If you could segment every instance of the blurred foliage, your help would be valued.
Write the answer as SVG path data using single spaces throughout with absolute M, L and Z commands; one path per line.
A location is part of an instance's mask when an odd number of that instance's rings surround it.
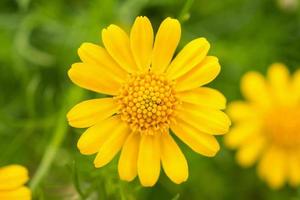
M 178 140 L 189 161 L 190 176 L 187 182 L 176 186 L 162 173 L 158 184 L 152 188 L 142 188 L 137 180 L 131 183 L 120 181 L 117 174 L 117 160 L 101 169 L 94 169 L 92 162 L 93 158 L 80 155 L 76 147 L 76 143 L 82 131 L 68 128 L 65 118 L 65 113 L 74 104 L 84 99 L 88 99 L 97 96 L 71 84 L 67 76 L 67 71 L 71 64 L 79 60 L 76 52 L 81 43 L 86 41 L 99 43 L 101 29 L 112 23 L 119 24 L 128 31 L 136 15 L 147 15 L 151 20 L 156 31 L 161 20 L 168 16 L 179 18 L 182 23 L 182 38 L 180 47 L 196 37 L 207 37 L 212 46 L 210 54 L 219 56 L 223 71 L 212 85 L 222 91 L 227 97 L 229 101 L 240 98 L 239 81 L 242 74 L 250 70 L 265 72 L 268 65 L 274 62 L 285 62 L 293 72 L 300 64 L 300 13 L 298 0 L 190 0 L 186 1 L 180 0 L 88 0 L 0 0 L 0 7 L 0 166 L 12 163 L 19 163 L 28 166 L 34 179 L 31 186 L 35 188 L 35 199 L 67 199 L 120 199 L 124 200 L 145 199 L 164 199 L 176 200 L 181 199 L 232 200 L 237 199 L 250 200 L 255 199 L 259 200 L 274 199 L 293 200 L 300 199 L 300 190 L 287 187 L 274 192 L 256 177 L 255 168 L 241 169 L 235 162 L 233 152 L 223 147 L 215 158 L 208 158 L 195 154 Z

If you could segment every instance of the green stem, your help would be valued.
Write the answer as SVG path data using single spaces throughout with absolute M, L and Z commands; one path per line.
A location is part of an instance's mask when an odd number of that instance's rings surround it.
M 180 13 L 178 18 L 181 23 L 183 23 L 185 21 L 189 19 L 190 15 L 189 16 L 189 11 L 193 4 L 194 0 L 186 0 L 186 1 Z
M 57 125 L 54 131 L 53 137 L 52 138 L 46 149 L 39 166 L 38 166 L 37 170 L 30 183 L 30 188 L 34 193 L 36 189 L 39 185 L 49 170 L 57 152 L 62 143 L 63 142 L 67 132 L 68 126 L 66 120 L 66 113 L 69 105 L 74 103 L 76 101 L 81 98 L 83 93 L 82 90 L 81 90 L 77 88 L 73 87 L 71 88 L 70 88 L 64 101 L 63 100 L 63 105 L 58 115 L 57 121 Z
M 73 169 L 72 167 L 73 174 L 73 178 L 74 186 L 81 198 L 79 199 L 84 200 L 86 199 L 86 196 L 84 192 L 82 191 L 79 178 L 77 166 L 76 162 L 73 162 Z

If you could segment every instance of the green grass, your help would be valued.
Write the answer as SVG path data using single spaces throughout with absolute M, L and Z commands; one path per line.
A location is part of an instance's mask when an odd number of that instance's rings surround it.
M 82 131 L 70 128 L 66 123 L 65 114 L 75 103 L 97 96 L 73 85 L 67 77 L 67 71 L 71 64 L 78 61 L 77 48 L 85 41 L 100 43 L 100 30 L 111 23 L 119 24 L 128 31 L 136 15 L 147 15 L 151 20 L 156 31 L 161 20 L 168 16 L 179 18 L 182 23 L 182 38 L 180 47 L 196 37 L 206 37 L 212 45 L 210 53 L 219 57 L 222 68 L 221 74 L 211 85 L 224 93 L 229 101 L 241 98 L 239 90 L 239 79 L 246 71 L 255 70 L 265 73 L 267 67 L 274 62 L 285 62 L 292 71 L 300 67 L 300 8 L 287 8 L 280 6 L 276 0 L 191 0 L 187 1 L 179 0 L 91 0 L 87 1 L 81 0 L 0 0 L 0 166 L 12 163 L 19 163 L 28 166 L 32 179 L 31 185 L 34 189 L 35 199 L 57 200 L 64 199 L 120 199 L 124 200 L 149 199 L 175 200 L 179 199 L 232 200 L 256 200 L 293 200 L 300 199 L 300 189 L 284 188 L 274 192 L 256 177 L 255 168 L 243 169 L 234 162 L 234 153 L 223 146 L 215 158 L 208 158 L 195 154 L 182 143 L 178 141 L 188 159 L 190 174 L 188 181 L 180 185 L 175 185 L 162 173 L 157 185 L 152 188 L 142 188 L 137 180 L 131 183 L 120 181 L 117 173 L 116 160 L 101 169 L 94 169 L 92 162 L 93 156 L 89 157 L 80 155 L 76 147 L 76 143 Z

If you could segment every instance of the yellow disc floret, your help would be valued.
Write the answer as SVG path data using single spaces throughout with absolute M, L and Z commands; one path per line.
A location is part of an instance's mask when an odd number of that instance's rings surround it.
M 265 124 L 266 126 L 266 131 L 270 137 L 271 140 L 276 144 L 282 147 L 290 149 L 291 148 L 299 148 L 300 142 L 300 109 L 294 108 L 279 108 L 281 109 L 276 109 L 269 114 Z
M 150 72 L 146 73 L 131 75 L 128 81 L 122 86 L 120 94 L 117 98 L 120 105 L 120 112 L 122 120 L 128 123 L 133 130 L 139 131 L 146 134 L 152 134 L 159 130 L 162 131 L 166 131 L 169 127 L 169 125 L 174 115 L 174 110 L 177 104 L 178 104 L 178 100 L 175 96 L 174 83 L 166 78 L 164 75 L 157 75 Z

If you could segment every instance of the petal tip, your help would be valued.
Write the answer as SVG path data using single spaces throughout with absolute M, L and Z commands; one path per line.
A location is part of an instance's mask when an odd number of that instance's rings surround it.
M 119 173 L 119 178 L 124 181 L 129 182 L 133 181 L 134 180 L 136 176 L 133 177 L 128 175 L 129 176 L 125 175 L 120 175 Z
M 95 168 L 100 168 L 104 166 L 105 164 L 101 162 L 99 162 L 95 160 L 94 159 L 94 163 L 93 161 Z
M 145 181 L 140 180 L 141 185 L 144 187 L 153 187 L 156 183 L 158 181 L 152 182 L 154 181 L 147 181 L 143 180 Z

